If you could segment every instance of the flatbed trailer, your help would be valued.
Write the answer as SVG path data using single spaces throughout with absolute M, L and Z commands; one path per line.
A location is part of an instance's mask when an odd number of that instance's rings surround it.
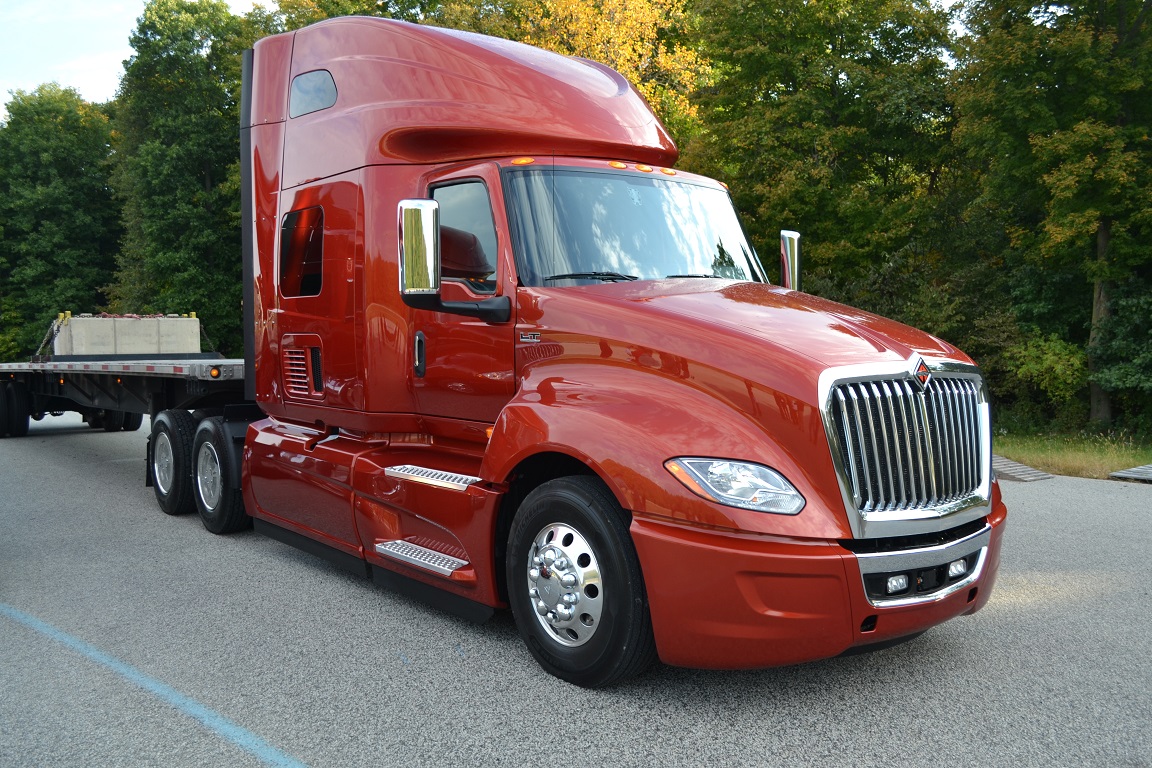
M 174 409 L 223 412 L 224 407 L 244 403 L 244 359 L 223 359 L 211 353 L 158 359 L 119 355 L 48 357 L 30 362 L 0 364 L 0 436 L 20 437 L 27 434 L 30 420 L 40 420 L 47 415 L 78 411 L 92 427 L 113 431 L 138 429 L 145 415 L 153 417 L 165 410 Z

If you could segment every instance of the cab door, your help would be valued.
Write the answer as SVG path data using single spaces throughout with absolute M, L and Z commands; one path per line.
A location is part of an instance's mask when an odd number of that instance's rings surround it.
M 500 324 L 448 313 L 413 310 L 414 367 L 413 380 L 419 412 L 424 415 L 493 423 L 515 392 L 513 333 L 516 319 Z M 505 228 L 496 225 L 505 220 L 497 165 L 489 163 L 432 179 L 426 195 L 439 203 L 441 234 L 441 296 L 444 301 L 475 301 L 514 293 L 512 258 Z

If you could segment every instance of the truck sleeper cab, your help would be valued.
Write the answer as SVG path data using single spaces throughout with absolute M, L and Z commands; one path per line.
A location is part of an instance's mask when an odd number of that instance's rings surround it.
M 1005 513 L 991 469 L 988 397 L 979 370 L 958 348 L 908 327 L 768 282 L 720 183 L 675 170 L 676 147 L 642 99 L 621 76 L 601 65 L 482 36 L 380 19 L 343 18 L 258 41 L 246 60 L 243 126 L 247 395 L 260 409 L 200 423 L 168 411 L 155 422 L 153 441 L 165 442 L 175 481 L 152 459 L 165 511 L 181 511 L 194 501 L 210 529 L 221 533 L 255 520 L 261 530 L 477 619 L 510 606 L 527 647 L 547 671 L 582 686 L 606 686 L 640 671 L 653 660 L 698 667 L 741 668 L 796 663 L 906 637 L 985 605 L 995 578 Z

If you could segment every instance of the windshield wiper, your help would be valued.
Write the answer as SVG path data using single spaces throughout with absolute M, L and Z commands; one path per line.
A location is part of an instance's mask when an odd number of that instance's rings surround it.
M 621 281 L 630 281 L 637 280 L 638 276 L 626 275 L 614 272 L 595 271 L 581 272 L 561 274 L 545 277 L 545 282 L 564 279 L 595 279 L 612 282 Z
M 674 274 L 672 275 L 667 275 L 665 279 L 694 278 L 705 278 L 709 279 L 716 278 L 716 275 L 708 274 Z

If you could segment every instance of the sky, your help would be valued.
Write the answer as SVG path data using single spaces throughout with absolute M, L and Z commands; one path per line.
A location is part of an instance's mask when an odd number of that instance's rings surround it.
M 6 104 L 11 98 L 10 91 L 18 89 L 29 91 L 41 84 L 55 81 L 62 86 L 75 88 L 84 99 L 93 102 L 107 101 L 114 97 L 123 71 L 123 62 L 133 54 L 128 40 L 146 4 L 145 0 L 0 0 L 0 104 Z M 244 13 L 251 9 L 254 0 L 227 0 L 234 13 Z M 0 106 L 0 120 L 5 119 L 6 111 Z

